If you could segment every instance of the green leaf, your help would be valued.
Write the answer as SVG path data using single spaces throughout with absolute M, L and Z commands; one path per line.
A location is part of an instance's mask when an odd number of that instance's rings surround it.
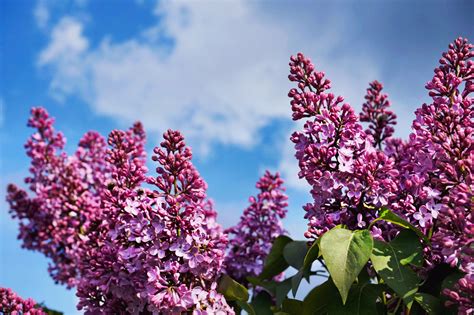
M 241 309 L 246 311 L 248 315 L 257 315 L 257 314 L 254 310 L 251 305 L 246 302 L 237 300 L 236 303 Z
M 386 243 L 381 241 L 375 240 L 374 243 L 374 247 L 370 258 L 374 268 L 378 274 L 390 288 L 394 290 L 404 301 L 407 306 L 410 307 L 413 300 L 414 295 L 417 291 L 420 280 L 414 271 L 400 263 L 400 259 L 397 255 L 397 251 L 392 247 L 390 243 Z
M 417 235 L 414 231 L 408 230 L 402 230 L 397 237 L 390 242 L 391 246 L 395 249 L 398 259 L 399 257 L 401 265 L 407 265 L 409 264 L 420 267 L 423 265 L 423 250 L 422 245 Z
M 251 303 L 250 304 L 254 310 L 256 314 L 261 315 L 273 315 L 271 308 L 273 304 L 272 298 L 270 294 L 264 291 L 260 291 L 258 295 L 253 298 Z
M 292 278 L 292 291 L 293 297 L 295 297 L 299 286 L 303 277 L 304 270 L 299 270 Z
M 40 308 L 44 311 L 43 312 L 49 315 L 63 315 L 63 312 L 58 311 L 51 309 L 47 307 L 42 303 L 41 303 L 36 306 Z
M 334 314 L 341 315 L 353 315 L 378 314 L 377 303 L 383 292 L 385 286 L 378 284 L 365 283 L 360 285 L 353 285 L 350 290 L 347 301 L 344 306 L 339 299 L 332 299 L 328 305 L 328 312 L 330 315 Z
M 305 257 L 304 260 L 304 267 L 306 268 L 311 267 L 311 264 L 318 258 L 319 254 L 319 247 L 318 242 L 314 241 L 312 245 L 307 252 Z
M 292 239 L 287 236 L 282 235 L 276 238 L 273 244 L 272 248 L 265 261 L 264 266 L 262 272 L 259 276 L 259 278 L 264 279 L 269 279 L 279 274 L 286 269 L 289 265 L 283 256 L 283 251 L 285 247 L 288 243 L 292 242 Z
M 281 306 L 284 299 L 287 298 L 288 294 L 292 287 L 292 277 L 290 277 L 281 282 L 277 282 L 275 295 L 276 301 L 276 306 Z
M 296 296 L 297 291 L 303 277 L 309 282 L 309 278 L 310 276 L 312 263 L 318 258 L 319 252 L 319 247 L 318 242 L 315 241 L 309 249 L 308 249 L 303 261 L 303 265 L 298 272 L 293 276 L 292 283 L 292 292 L 293 296 Z
M 220 279 L 217 291 L 222 294 L 223 294 L 226 299 L 230 301 L 240 301 L 245 302 L 248 300 L 249 296 L 247 289 L 242 285 L 237 282 L 227 275 L 224 274 Z
M 306 254 L 308 250 L 308 246 L 306 241 L 294 241 L 287 244 L 284 248 L 283 255 L 287 263 L 291 266 L 298 270 L 303 267 Z
M 441 314 L 442 306 L 441 308 L 441 303 L 439 299 L 429 294 L 423 293 L 416 293 L 414 296 L 415 301 L 430 315 L 434 315 Z
M 283 312 L 287 313 L 291 315 L 298 315 L 302 314 L 303 310 L 303 302 L 299 300 L 293 299 L 288 299 L 288 298 L 284 300 L 282 304 L 282 308 Z
M 275 297 L 276 302 L 276 306 L 281 306 L 282 302 L 287 296 L 292 286 L 292 277 L 288 278 L 283 281 L 279 281 L 269 280 L 263 281 L 259 278 L 253 277 L 247 277 L 248 281 L 253 284 L 261 287 L 268 291 L 271 295 Z
M 334 295 L 337 291 L 332 281 L 329 278 L 328 280 L 310 291 L 303 301 L 303 308 L 302 315 L 313 315 L 326 314 L 327 312 L 328 304 L 331 299 L 334 299 Z
M 353 232 L 349 230 L 340 228 L 333 228 L 322 236 L 320 243 L 320 249 L 332 279 L 339 291 L 342 298 L 343 304 L 345 304 L 350 287 L 354 282 L 358 275 L 369 259 L 373 245 L 373 240 L 369 230 L 362 230 Z
M 382 212 L 380 213 L 379 217 L 372 221 L 370 225 L 369 224 L 369 229 L 378 221 L 382 220 L 393 223 L 406 229 L 409 229 L 413 231 L 422 239 L 428 243 L 430 243 L 429 239 L 417 228 L 407 221 L 403 219 L 394 213 L 390 210 L 386 208 L 383 208 Z

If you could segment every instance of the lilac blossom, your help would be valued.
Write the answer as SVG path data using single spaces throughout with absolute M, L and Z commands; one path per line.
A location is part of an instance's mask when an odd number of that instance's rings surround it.
M 79 274 L 77 261 L 81 257 L 80 253 L 85 243 L 86 235 L 91 223 L 100 216 L 101 188 L 103 182 L 107 176 L 107 167 L 104 162 L 106 145 L 104 140 L 97 132 L 89 132 L 81 140 L 75 155 L 69 156 L 63 151 L 65 139 L 61 133 L 55 131 L 53 125 L 54 121 L 43 108 L 33 108 L 27 125 L 37 130 L 30 138 L 25 145 L 27 154 L 31 159 L 30 176 L 25 179 L 32 196 L 22 189 L 13 184 L 9 184 L 7 199 L 10 205 L 10 214 L 19 220 L 20 228 L 19 238 L 24 248 L 41 252 L 50 259 L 49 271 L 53 279 L 59 283 L 66 284 L 69 288 L 75 285 Z
M 395 195 L 397 186 L 395 180 L 398 174 L 394 161 L 374 146 L 374 137 L 364 132 L 352 108 L 340 97 L 326 92 L 330 87 L 330 81 L 326 79 L 323 72 L 317 72 L 310 60 L 301 54 L 291 57 L 289 80 L 298 84 L 288 94 L 291 99 L 294 120 L 305 119 L 304 130 L 293 133 L 291 140 L 295 143 L 296 155 L 300 168 L 299 177 L 304 178 L 312 187 L 311 193 L 314 201 L 304 206 L 306 213 L 305 217 L 309 220 L 308 229 L 304 236 L 315 239 L 326 231 L 339 224 L 343 224 L 351 228 L 360 228 L 366 226 L 376 217 L 380 208 L 388 205 L 389 199 Z M 367 104 L 382 102 L 381 108 L 385 111 L 388 103 L 385 97 L 371 95 Z M 387 138 L 390 130 L 381 133 Z M 368 118 L 378 119 L 375 114 Z M 394 116 L 389 123 L 394 124 Z
M 19 314 L 42 315 L 47 315 L 37 304 L 34 300 L 30 298 L 25 300 L 20 297 L 14 292 L 8 288 L 4 288 L 0 287 L 0 313 L 2 314 L 21 315 Z
M 224 257 L 227 240 L 220 227 L 215 221 L 216 215 L 211 202 L 206 198 L 206 184 L 191 162 L 192 153 L 179 132 L 168 130 L 160 147 L 155 148 L 153 158 L 158 164 L 156 177 L 147 177 L 144 164 L 139 157 L 143 156 L 130 139 L 130 135 L 119 131 L 113 131 L 109 137 L 108 161 L 114 167 L 103 204 L 107 216 L 102 227 L 101 237 L 104 241 L 101 246 L 88 253 L 85 263 L 91 268 L 83 276 L 78 287 L 79 307 L 85 309 L 87 314 L 94 314 L 98 312 L 115 313 L 127 312 L 132 314 L 147 313 L 173 314 L 187 312 L 198 314 L 232 314 L 233 310 L 227 304 L 223 296 L 216 291 L 217 283 Z M 155 190 L 142 186 L 146 180 Z
M 383 85 L 380 82 L 376 81 L 371 82 L 365 97 L 366 101 L 362 106 L 362 111 L 360 114 L 360 122 L 369 122 L 369 129 L 365 130 L 366 133 L 372 135 L 375 147 L 382 148 L 382 144 L 393 135 L 394 129 L 392 126 L 396 124 L 396 116 L 392 111 L 388 110 L 390 103 L 386 94 L 382 94 Z
M 312 187 L 313 202 L 304 206 L 309 227 L 305 235 L 309 238 L 316 238 L 337 224 L 342 224 L 352 229 L 364 228 L 368 222 L 374 219 L 382 207 L 386 207 L 414 224 L 431 240 L 432 246 L 424 246 L 425 264 L 421 274 L 441 263 L 447 263 L 463 272 L 464 276 L 450 289 L 445 289 L 443 293 L 449 297 L 448 305 L 457 305 L 459 314 L 470 314 L 474 312 L 472 300 L 474 293 L 473 271 L 474 261 L 474 227 L 472 218 L 473 180 L 472 176 L 474 156 L 472 141 L 473 123 L 473 101 L 470 95 L 474 90 L 474 67 L 472 46 L 466 39 L 458 38 L 451 44 L 440 60 L 440 66 L 435 69 L 435 76 L 426 86 L 433 100 L 432 104 L 425 104 L 415 112 L 416 118 L 412 125 L 413 132 L 406 141 L 392 138 L 395 115 L 388 109 L 389 103 L 386 96 L 381 94 L 382 84 L 372 81 L 360 118 L 371 125 L 365 133 L 361 128 L 349 105 L 342 103 L 342 98 L 327 94 L 330 84 L 322 72 L 317 72 L 310 60 L 300 54 L 291 58 L 289 80 L 297 83 L 297 87 L 289 91 L 294 120 L 305 119 L 304 129 L 292 135 L 300 170 L 299 176 L 306 179 Z M 387 224 L 372 227 L 373 237 L 390 239 L 398 232 Z
M 228 249 L 228 253 L 225 259 L 225 269 L 227 274 L 236 280 L 241 283 L 247 283 L 246 277 L 259 275 L 262 271 L 264 260 L 268 254 L 276 237 L 287 233 L 283 230 L 281 220 L 286 216 L 287 198 L 284 192 L 283 182 L 278 173 L 273 174 L 268 171 L 266 171 L 256 184 L 256 188 L 260 190 L 259 194 L 255 197 L 249 197 L 250 206 L 245 209 L 237 225 L 226 230 L 230 238 Z

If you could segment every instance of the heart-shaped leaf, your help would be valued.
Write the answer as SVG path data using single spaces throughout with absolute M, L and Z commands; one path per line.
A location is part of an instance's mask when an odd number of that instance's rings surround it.
M 369 259 L 372 251 L 373 243 L 373 238 L 368 230 L 351 231 L 343 228 L 333 228 L 322 236 L 320 243 L 320 250 L 332 279 L 341 294 L 343 304 L 345 304 L 350 287 L 354 282 L 358 275 Z

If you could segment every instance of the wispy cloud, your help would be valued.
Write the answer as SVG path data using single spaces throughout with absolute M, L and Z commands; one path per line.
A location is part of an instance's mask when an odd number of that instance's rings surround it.
M 105 37 L 97 47 L 88 47 L 89 40 L 82 31 L 87 25 L 71 17 L 65 17 L 53 28 L 49 43 L 39 56 L 39 65 L 50 69 L 52 74 L 51 93 L 61 100 L 73 94 L 86 100 L 97 113 L 126 121 L 141 119 L 149 130 L 162 131 L 168 127 L 181 129 L 202 152 L 208 151 L 213 143 L 229 144 L 244 147 L 250 147 L 259 142 L 258 131 L 273 119 L 290 117 L 287 97 L 288 83 L 286 78 L 288 57 L 297 48 L 317 53 L 322 63 L 335 64 L 342 70 L 333 70 L 333 76 L 352 98 L 361 87 L 361 79 L 368 77 L 373 78 L 374 69 L 363 55 L 352 55 L 352 59 L 334 58 L 330 55 L 338 44 L 337 23 L 318 30 L 317 36 L 306 34 L 313 41 L 301 41 L 302 33 L 306 33 L 297 20 L 286 22 L 247 1 L 218 2 L 160 1 L 154 13 L 158 21 L 133 38 L 120 42 L 112 42 Z
M 50 11 L 46 1 L 44 0 L 38 0 L 35 7 L 33 13 L 37 25 L 40 29 L 44 29 L 47 27 L 50 17 Z

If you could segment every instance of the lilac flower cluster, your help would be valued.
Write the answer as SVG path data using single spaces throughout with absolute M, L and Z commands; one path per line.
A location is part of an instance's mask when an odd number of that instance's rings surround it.
M 233 310 L 227 304 L 223 296 L 216 291 L 218 278 L 223 262 L 227 240 L 216 220 L 216 213 L 206 195 L 207 186 L 191 162 L 192 152 L 185 144 L 183 136 L 177 131 L 168 130 L 160 147 L 154 149 L 153 160 L 159 163 L 156 177 L 146 177 L 146 169 L 141 158 L 143 154 L 132 138 L 132 134 L 119 131 L 113 131 L 109 137 L 110 148 L 107 160 L 114 168 L 103 203 L 107 213 L 108 222 L 103 225 L 100 239 L 104 240 L 102 244 L 87 254 L 84 262 L 90 267 L 84 274 L 78 287 L 79 307 L 85 309 L 87 314 L 94 314 L 99 312 L 139 314 L 149 312 L 155 314 L 175 314 L 189 311 L 195 314 L 232 314 Z M 157 189 L 153 190 L 141 186 L 145 181 Z
M 100 216 L 100 202 L 101 186 L 107 175 L 106 167 L 103 161 L 105 156 L 106 142 L 98 133 L 90 132 L 83 137 L 76 152 L 73 156 L 68 156 L 62 150 L 65 144 L 65 137 L 60 133 L 55 132 L 53 125 L 54 121 L 43 108 L 33 108 L 27 125 L 37 130 L 26 143 L 25 147 L 28 155 L 31 159 L 30 176 L 24 180 L 35 196 L 29 197 L 26 191 L 12 184 L 9 185 L 7 199 L 10 205 L 10 214 L 20 220 L 20 232 L 19 237 L 23 242 L 22 246 L 28 249 L 39 251 L 52 260 L 48 270 L 55 281 L 66 285 L 70 288 L 76 284 L 78 274 L 77 263 L 90 223 Z
M 372 81 L 365 97 L 366 101 L 362 106 L 362 111 L 359 116 L 361 122 L 366 122 L 370 123 L 369 128 L 365 130 L 366 134 L 372 135 L 374 143 L 374 146 L 380 149 L 382 148 L 382 143 L 393 135 L 394 129 L 391 125 L 396 125 L 396 116 L 393 112 L 388 110 L 390 103 L 386 94 L 382 94 L 383 85 L 377 81 Z
M 364 132 L 352 108 L 347 103 L 343 103 L 343 98 L 326 92 L 330 87 L 330 81 L 324 78 L 324 72 L 317 72 L 310 60 L 302 55 L 291 56 L 289 80 L 297 83 L 297 88 L 291 89 L 288 95 L 291 99 L 294 120 L 305 118 L 304 131 L 293 133 L 291 140 L 295 143 L 296 155 L 300 169 L 299 176 L 306 179 L 312 187 L 311 192 L 314 202 L 304 206 L 309 224 L 308 230 L 304 235 L 309 238 L 316 238 L 338 224 L 344 224 L 351 228 L 364 228 L 377 216 L 377 209 L 387 205 L 390 198 L 394 197 L 397 187 L 395 179 L 398 173 L 393 161 L 374 147 L 374 137 Z M 382 141 L 387 139 L 391 128 L 388 124 L 375 124 L 377 132 L 386 137 Z M 379 99 L 367 103 L 366 112 L 376 112 L 375 106 L 382 97 L 373 97 L 372 93 L 366 99 Z M 368 118 L 379 119 L 377 115 L 373 115 Z
M 160 148 L 155 148 L 153 159 L 161 165 L 157 167 L 158 177 L 152 178 L 146 175 L 145 133 L 139 122 L 127 131 L 114 130 L 106 141 L 97 133 L 89 132 L 82 138 L 74 155 L 69 156 L 63 151 L 65 140 L 62 134 L 54 131 L 52 119 L 43 108 L 34 108 L 28 125 L 37 129 L 25 146 L 32 161 L 30 171 L 32 175 L 25 180 L 34 196 L 30 198 L 26 192 L 14 185 L 8 185 L 8 198 L 12 216 L 20 219 L 20 234 L 24 247 L 42 252 L 51 259 L 50 272 L 55 280 L 70 287 L 77 286 L 77 294 L 80 299 L 78 306 L 89 314 L 104 313 L 153 313 L 168 314 L 184 312 L 199 314 L 233 313 L 222 295 L 217 292 L 217 282 L 223 262 L 227 240 L 216 220 L 216 214 L 211 201 L 206 198 L 206 184 L 191 163 L 192 154 L 178 131 L 166 131 Z M 156 190 L 149 189 L 151 184 Z
M 36 315 L 47 315 L 40 307 L 38 307 L 36 302 L 30 298 L 25 300 L 20 297 L 14 292 L 8 288 L 4 288 L 0 287 L 0 313 L 2 314 L 21 315 L 19 314 Z
M 322 72 L 315 71 L 312 62 L 301 54 L 291 58 L 289 79 L 297 83 L 297 87 L 289 91 L 294 120 L 305 118 L 304 130 L 292 135 L 300 168 L 299 176 L 311 183 L 314 202 L 305 206 L 306 216 L 309 220 L 307 238 L 316 238 L 337 224 L 343 224 L 353 229 L 366 227 L 368 222 L 374 219 L 381 207 L 385 206 L 413 223 L 431 239 L 432 247 L 425 247 L 425 268 L 429 269 L 440 263 L 447 263 L 466 274 L 455 286 L 453 290 L 446 289 L 444 293 L 450 298 L 449 304 L 457 304 L 460 315 L 474 312 L 472 301 L 474 293 L 474 228 L 472 215 L 474 154 L 472 142 L 473 122 L 473 101 L 470 95 L 474 90 L 474 79 L 473 45 L 468 43 L 466 39 L 458 38 L 449 47 L 448 52 L 444 53 L 433 79 L 426 85 L 433 102 L 418 109 L 412 126 L 413 132 L 407 141 L 392 138 L 395 115 L 388 109 L 389 103 L 386 95 L 381 95 L 382 85 L 376 81 L 372 82 L 359 120 L 369 122 L 370 128 L 364 133 L 348 103 L 341 106 L 342 98 L 324 93 L 331 85 Z M 374 236 L 390 239 L 395 231 L 386 224 L 372 229 Z
M 418 151 L 412 154 L 417 158 L 420 154 L 422 162 L 427 155 L 431 163 L 423 162 L 427 166 L 418 173 L 422 187 L 429 192 L 426 196 L 416 191 L 413 199 L 419 202 L 419 212 L 430 214 L 432 223 L 429 232 L 433 245 L 433 254 L 439 256 L 447 263 L 467 274 L 456 284 L 456 290 L 444 292 L 458 305 L 461 313 L 474 313 L 473 299 L 474 293 L 474 226 L 472 208 L 474 185 L 473 169 L 474 165 L 474 153 L 472 139 L 474 127 L 474 102 L 470 95 L 474 90 L 474 45 L 468 43 L 467 39 L 457 38 L 449 47 L 440 60 L 440 66 L 436 68 L 434 77 L 426 86 L 433 100 L 432 104 L 425 104 L 415 112 L 416 118 L 413 124 L 414 133 L 409 140 Z
M 226 230 L 230 238 L 229 245 L 229 250 L 224 262 L 226 273 L 236 280 L 241 283 L 247 283 L 246 277 L 259 275 L 262 271 L 264 259 L 269 253 L 274 240 L 278 236 L 287 233 L 283 230 L 281 220 L 286 216 L 287 197 L 284 193 L 283 181 L 280 177 L 278 173 L 274 174 L 266 171 L 256 184 L 256 188 L 261 191 L 256 197 L 249 197 L 250 206 L 245 210 L 237 225 Z

